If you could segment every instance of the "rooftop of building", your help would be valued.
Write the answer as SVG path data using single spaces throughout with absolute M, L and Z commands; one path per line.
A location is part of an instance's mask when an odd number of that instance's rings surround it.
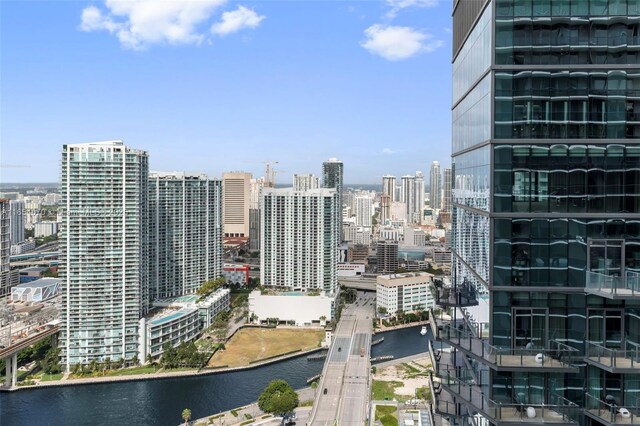
M 432 274 L 424 272 L 406 272 L 404 273 L 382 275 L 377 276 L 377 283 L 389 286 L 401 285 L 407 282 L 419 282 L 426 279 L 430 279 L 434 276 Z
M 49 269 L 49 267 L 35 266 L 30 266 L 32 267 L 27 267 L 19 270 L 20 273 L 25 272 L 41 272 L 45 271 Z
M 185 307 L 178 310 L 172 309 L 164 309 L 158 312 L 153 316 L 149 318 L 149 324 L 153 326 L 157 325 L 161 325 L 176 319 L 178 319 L 191 314 L 198 309 L 191 307 Z
M 215 180 L 208 177 L 208 175 L 204 173 L 189 173 L 182 171 L 173 171 L 169 172 L 159 171 L 149 171 L 149 178 L 163 179 L 172 180 L 193 179 L 210 180 Z
M 40 288 L 47 287 L 53 285 L 59 284 L 63 280 L 58 278 L 42 278 L 33 281 L 19 284 L 12 288 Z
M 164 308 L 171 307 L 175 308 L 194 307 L 192 308 L 201 307 L 205 307 L 213 303 L 226 294 L 230 293 L 230 290 L 226 288 L 220 288 L 209 295 L 202 300 L 201 296 L 193 294 L 160 299 L 155 300 L 152 304 L 155 307 Z
M 331 195 L 337 192 L 335 188 L 316 188 L 304 190 L 296 190 L 292 187 L 287 187 L 283 188 L 263 188 L 263 194 L 288 195 L 295 195 L 299 196 L 308 195 L 315 195 L 324 196 Z

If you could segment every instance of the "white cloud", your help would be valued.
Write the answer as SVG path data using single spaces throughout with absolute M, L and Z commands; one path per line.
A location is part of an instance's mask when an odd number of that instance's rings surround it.
M 198 26 L 211 18 L 215 10 L 226 2 L 226 0 L 167 1 L 161 0 L 105 0 L 106 11 L 104 12 L 92 5 L 82 10 L 80 30 L 88 32 L 104 30 L 116 36 L 123 47 L 133 49 L 143 49 L 152 44 L 161 43 L 166 43 L 174 45 L 185 44 L 198 44 L 204 40 L 204 35 L 199 32 Z
M 422 52 L 432 52 L 443 45 L 443 41 L 434 39 L 432 35 L 415 30 L 409 27 L 393 26 L 387 26 L 375 24 L 365 30 L 366 41 L 361 42 L 361 46 L 368 50 L 369 52 L 380 56 L 391 61 L 403 60 Z
M 253 10 L 240 5 L 237 10 L 225 12 L 222 15 L 222 20 L 216 23 L 211 27 L 211 31 L 215 34 L 222 35 L 222 36 L 233 33 L 245 28 L 257 28 L 265 18 L 265 16 L 260 16 Z
M 382 153 L 382 154 L 389 155 L 395 154 L 396 152 L 389 148 L 383 148 Z
M 391 18 L 395 17 L 400 10 L 412 7 L 417 7 L 421 8 L 428 7 L 433 7 L 437 6 L 439 0 L 386 0 L 385 3 L 392 8 L 386 15 Z
M 449 27 L 444 27 L 443 29 L 445 33 L 450 34 L 452 34 L 452 29 Z

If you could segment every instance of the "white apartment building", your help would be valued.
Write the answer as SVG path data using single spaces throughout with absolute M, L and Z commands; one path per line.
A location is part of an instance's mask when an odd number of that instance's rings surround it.
M 24 241 L 20 243 L 11 245 L 11 255 L 18 255 L 26 253 L 36 249 L 36 243 L 34 239 L 29 239 Z
M 140 346 L 138 358 L 145 361 L 147 354 L 155 357 L 161 355 L 164 351 L 163 346 L 168 342 L 175 348 L 182 343 L 194 340 L 204 328 L 209 327 L 213 322 L 216 315 L 221 312 L 227 312 L 230 308 L 230 289 L 220 288 L 202 300 L 197 295 L 188 295 L 175 298 L 161 299 L 154 302 L 152 306 L 163 309 L 140 320 Z
M 355 209 L 356 225 L 366 227 L 372 227 L 373 205 L 373 199 L 367 195 L 355 196 Z
M 293 187 L 295 191 L 305 191 L 311 189 L 316 189 L 320 187 L 319 178 L 312 174 L 294 174 L 293 179 Z
M 339 229 L 341 221 L 336 213 L 339 209 L 336 189 L 322 188 L 302 192 L 287 188 L 280 189 L 264 188 L 261 206 L 261 283 L 266 286 L 286 287 L 292 290 L 322 290 L 329 294 L 334 294 L 337 286 L 337 253 Z
M 422 216 L 425 205 L 425 184 L 424 177 L 421 171 L 417 171 L 415 175 L 414 184 L 414 198 L 415 200 L 412 221 L 414 223 L 421 224 Z
M 250 202 L 251 173 L 241 172 L 228 172 L 223 174 L 223 209 L 224 237 L 229 238 L 249 238 L 249 214 Z
M 377 308 L 385 308 L 388 314 L 392 315 L 399 311 L 406 313 L 418 310 L 424 310 L 436 307 L 434 297 L 431 291 L 432 279 L 433 275 L 426 273 L 403 273 L 399 274 L 381 275 L 377 277 L 376 288 L 376 300 Z
M 432 209 L 441 209 L 441 191 L 442 187 L 441 182 L 441 175 L 440 166 L 438 161 L 433 161 L 431 165 L 430 174 L 430 205 Z
M 222 182 L 218 179 L 210 179 L 204 174 L 190 174 L 182 172 L 151 172 L 149 176 L 149 288 L 151 300 L 194 293 L 204 282 L 222 276 L 223 251 L 222 240 Z
M 59 272 L 62 279 L 61 294 L 62 309 L 60 313 L 61 327 L 59 342 L 61 361 L 68 371 L 73 364 L 95 361 L 130 359 L 138 354 L 138 320 L 148 312 L 148 256 L 145 236 L 147 228 L 148 156 L 146 152 L 125 146 L 121 141 L 107 141 L 63 146 L 61 176 L 62 205 L 65 209 L 62 218 L 60 245 L 61 263 Z
M 57 234 L 59 225 L 56 221 L 42 221 L 34 223 L 34 237 L 39 238 L 51 236 Z
M 389 195 L 389 203 L 397 201 L 396 196 L 396 177 L 391 175 L 386 175 L 382 177 L 382 195 Z

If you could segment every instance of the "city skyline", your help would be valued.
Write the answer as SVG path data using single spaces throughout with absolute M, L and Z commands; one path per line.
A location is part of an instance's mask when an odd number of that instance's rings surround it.
M 244 170 L 261 177 L 265 161 L 279 161 L 278 182 L 289 182 L 295 173 L 321 174 L 321 159 L 336 157 L 345 162 L 345 181 L 366 184 L 378 183 L 384 174 L 400 175 L 426 169 L 433 159 L 448 165 L 450 132 L 450 2 L 416 2 L 409 8 L 399 2 L 321 2 L 299 5 L 288 2 L 216 2 L 211 3 L 189 30 L 195 39 L 168 41 L 165 34 L 155 38 L 147 34 L 138 47 L 121 44 L 124 33 L 109 33 L 108 23 L 127 29 L 133 24 L 129 15 L 118 15 L 103 2 L 89 3 L 59 2 L 54 4 L 3 2 L 1 22 L 4 51 L 2 67 L 2 153 L 0 181 L 16 183 L 56 181 L 61 145 L 119 139 L 151 154 L 150 170 L 181 170 L 219 177 L 226 170 Z M 238 10 L 245 12 L 244 28 L 208 30 Z M 305 28 L 304 44 L 299 38 L 300 28 Z

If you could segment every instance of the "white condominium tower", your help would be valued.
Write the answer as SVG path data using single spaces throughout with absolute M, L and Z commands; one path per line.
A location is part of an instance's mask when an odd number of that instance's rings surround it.
M 149 275 L 151 300 L 194 293 L 206 281 L 220 277 L 222 273 L 222 182 L 218 179 L 210 179 L 204 174 L 188 174 L 181 172 L 151 172 L 149 178 Z
M 406 175 L 401 178 L 402 189 L 401 192 L 401 202 L 405 204 L 405 214 L 408 222 L 413 222 L 413 214 L 415 210 L 415 206 L 416 202 L 415 197 L 415 176 Z
M 413 215 L 413 223 L 421 223 L 424 208 L 425 200 L 425 186 L 424 177 L 421 171 L 416 171 L 414 183 L 415 202 L 414 206 Z
M 281 189 L 265 188 L 263 192 L 261 215 L 261 284 L 268 286 L 288 287 L 293 290 L 317 290 L 334 293 L 337 287 L 337 264 L 338 228 L 342 226 L 338 219 L 338 195 L 335 189 L 315 189 L 301 192 L 288 188 Z
M 366 195 L 355 196 L 355 201 L 356 211 L 355 215 L 356 219 L 356 226 L 370 227 L 372 226 L 373 204 L 373 200 L 370 196 Z
M 229 172 L 223 174 L 223 193 L 224 237 L 229 238 L 249 238 L 249 215 L 251 192 L 251 173 L 241 172 Z
M 147 152 L 126 147 L 121 141 L 63 145 L 61 173 L 62 216 L 60 246 L 62 289 L 61 333 L 60 337 L 61 359 L 67 370 L 74 364 L 95 361 L 130 359 L 138 354 L 138 320 L 148 312 L 148 269 L 147 236 L 148 157 Z
M 398 201 L 396 198 L 396 177 L 391 175 L 385 175 L 382 179 L 382 193 L 390 197 L 389 203 Z
M 430 175 L 430 205 L 432 209 L 441 209 L 441 177 L 440 166 L 438 161 L 433 161 L 431 166 Z
M 299 191 L 305 191 L 309 189 L 316 189 L 320 187 L 319 182 L 319 178 L 312 174 L 295 174 L 293 177 L 293 186 L 294 190 Z

